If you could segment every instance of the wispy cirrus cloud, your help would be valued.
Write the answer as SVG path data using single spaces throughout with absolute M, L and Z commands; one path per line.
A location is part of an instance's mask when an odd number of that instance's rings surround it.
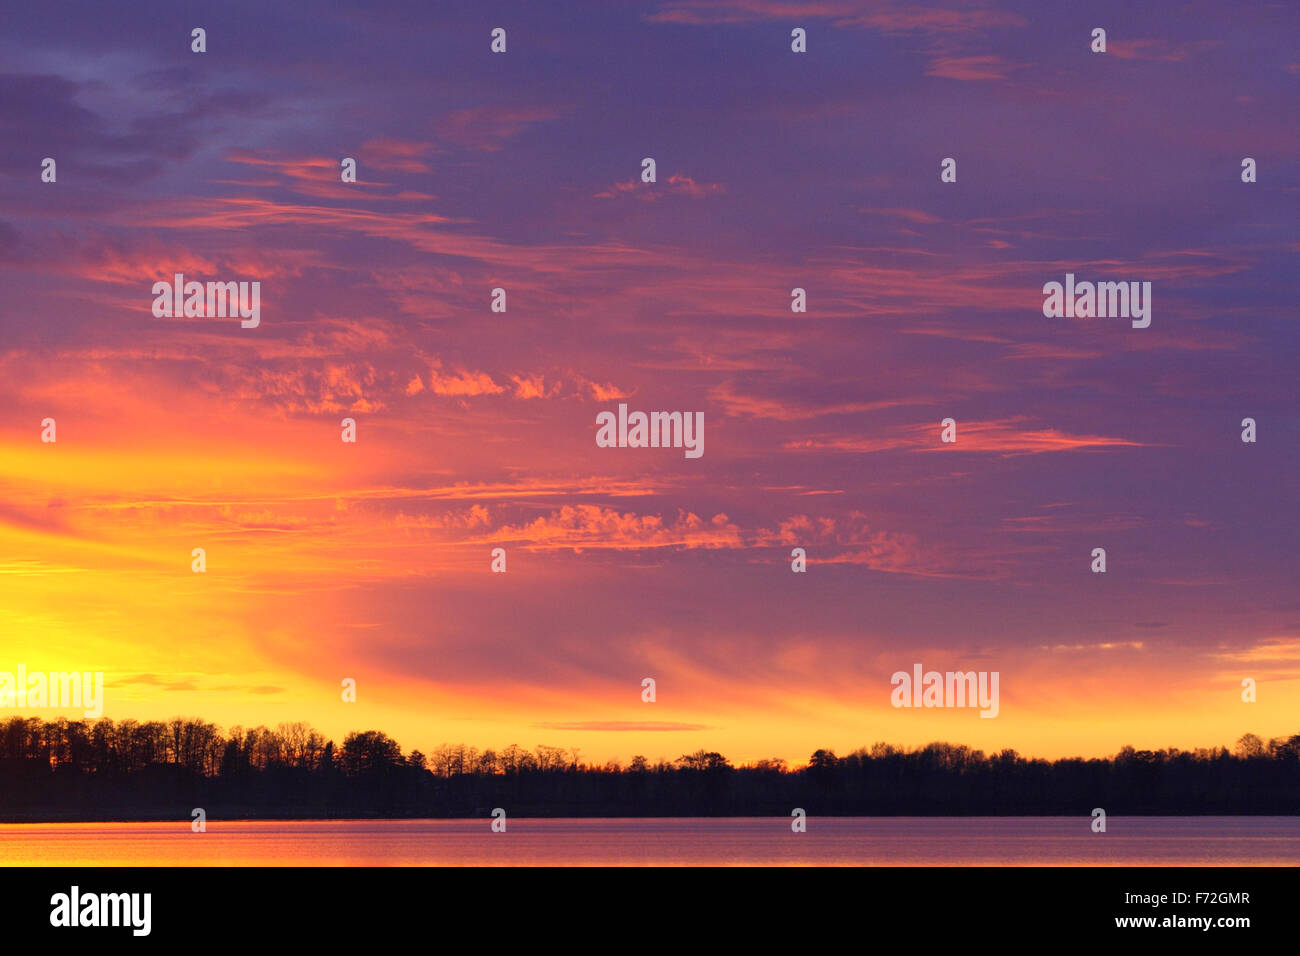
M 940 443 L 938 423 L 899 427 L 880 437 L 815 437 L 788 441 L 784 447 L 790 450 L 830 450 L 858 453 L 869 453 L 899 450 L 930 452 L 963 452 L 1011 455 L 1133 447 L 1143 447 L 1145 443 L 1123 438 L 1083 434 L 1071 434 L 1058 429 L 1025 427 L 1028 417 L 1014 417 L 1000 420 L 957 422 L 957 442 Z

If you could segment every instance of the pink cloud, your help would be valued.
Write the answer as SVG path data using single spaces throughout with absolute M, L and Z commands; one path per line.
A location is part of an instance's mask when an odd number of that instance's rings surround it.
M 531 125 L 552 120 L 566 112 L 566 108 L 550 106 L 485 105 L 451 112 L 437 122 L 438 134 L 445 140 L 459 146 L 487 151 L 497 151 L 503 148 L 505 142 Z
M 1180 62 L 1192 56 L 1220 45 L 1221 41 L 1209 40 L 1181 43 L 1165 38 L 1131 39 L 1112 39 L 1108 37 L 1107 50 L 1108 54 L 1124 60 L 1143 60 L 1169 62 Z
M 959 9 L 951 9 L 900 0 L 825 0 L 821 2 L 799 3 L 782 0 L 671 0 L 647 18 L 651 22 L 697 25 L 750 22 L 775 19 L 788 20 L 793 18 L 833 20 L 833 26 L 873 29 L 888 33 L 913 31 L 945 34 L 979 31 L 994 27 L 1023 26 L 1027 22 L 1017 14 L 995 9 L 985 4 L 965 4 Z
M 666 195 L 685 195 L 696 199 L 722 194 L 726 188 L 722 183 L 698 183 L 691 177 L 679 174 L 672 174 L 662 183 L 644 183 L 637 180 L 616 183 L 599 192 L 594 194 L 594 198 L 612 199 L 622 195 L 629 195 L 641 201 L 652 202 L 658 201 Z
M 434 144 L 393 138 L 377 138 L 364 142 L 359 151 L 360 157 L 366 165 L 388 171 L 415 173 L 426 173 L 432 171 L 423 158 L 435 149 Z
M 950 56 L 934 58 L 926 71 L 926 75 L 965 81 L 1000 80 L 1005 79 L 1010 71 L 1017 67 L 997 55 L 974 55 L 972 56 Z

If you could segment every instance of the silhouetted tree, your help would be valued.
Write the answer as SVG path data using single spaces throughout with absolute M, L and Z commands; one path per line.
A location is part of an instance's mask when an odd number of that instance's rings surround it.
M 990 756 L 964 745 L 938 742 L 907 750 L 879 742 L 838 757 L 827 748 L 814 751 L 806 767 L 790 770 L 779 757 L 736 768 L 717 751 L 699 750 L 671 762 L 635 755 L 624 770 L 617 761 L 585 766 L 576 750 L 540 745 L 531 752 L 513 744 L 498 752 L 455 743 L 404 756 L 398 743 L 377 730 L 348 734 L 340 748 L 304 723 L 223 731 L 203 720 L 179 718 L 165 722 L 52 720 L 15 716 L 0 722 L 0 819 L 187 818 L 190 808 L 201 805 L 247 816 L 465 816 L 508 804 L 519 815 L 787 815 L 793 805 L 817 814 L 1079 814 L 1101 804 L 1114 814 L 1294 813 L 1300 805 L 1300 734 L 1268 740 L 1246 733 L 1228 748 L 1137 750 L 1127 745 L 1111 759 L 1026 759 L 1008 748 Z

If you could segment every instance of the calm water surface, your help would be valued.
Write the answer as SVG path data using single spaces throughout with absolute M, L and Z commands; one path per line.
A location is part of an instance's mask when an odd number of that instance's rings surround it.
M 791 833 L 789 818 L 568 819 L 509 819 L 507 833 L 491 833 L 489 820 L 285 821 L 209 821 L 206 833 L 192 833 L 188 821 L 161 823 L 0 824 L 0 865 L 259 865 L 881 865 L 1300 865 L 1300 817 L 1110 817 L 1106 834 L 1091 833 L 1090 818 L 811 818 L 804 834 Z

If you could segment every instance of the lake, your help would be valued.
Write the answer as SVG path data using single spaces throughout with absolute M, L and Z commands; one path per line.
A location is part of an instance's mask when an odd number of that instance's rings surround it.
M 806 833 L 792 833 L 789 818 L 508 819 L 506 833 L 491 833 L 490 820 L 208 821 L 206 833 L 191 833 L 189 822 L 0 824 L 0 864 L 26 866 L 220 866 L 613 865 L 879 865 L 902 866 L 987 865 L 1292 866 L 1300 864 L 1300 817 L 1110 817 L 1104 834 L 1090 832 L 1090 817 L 867 818 L 808 818 Z

